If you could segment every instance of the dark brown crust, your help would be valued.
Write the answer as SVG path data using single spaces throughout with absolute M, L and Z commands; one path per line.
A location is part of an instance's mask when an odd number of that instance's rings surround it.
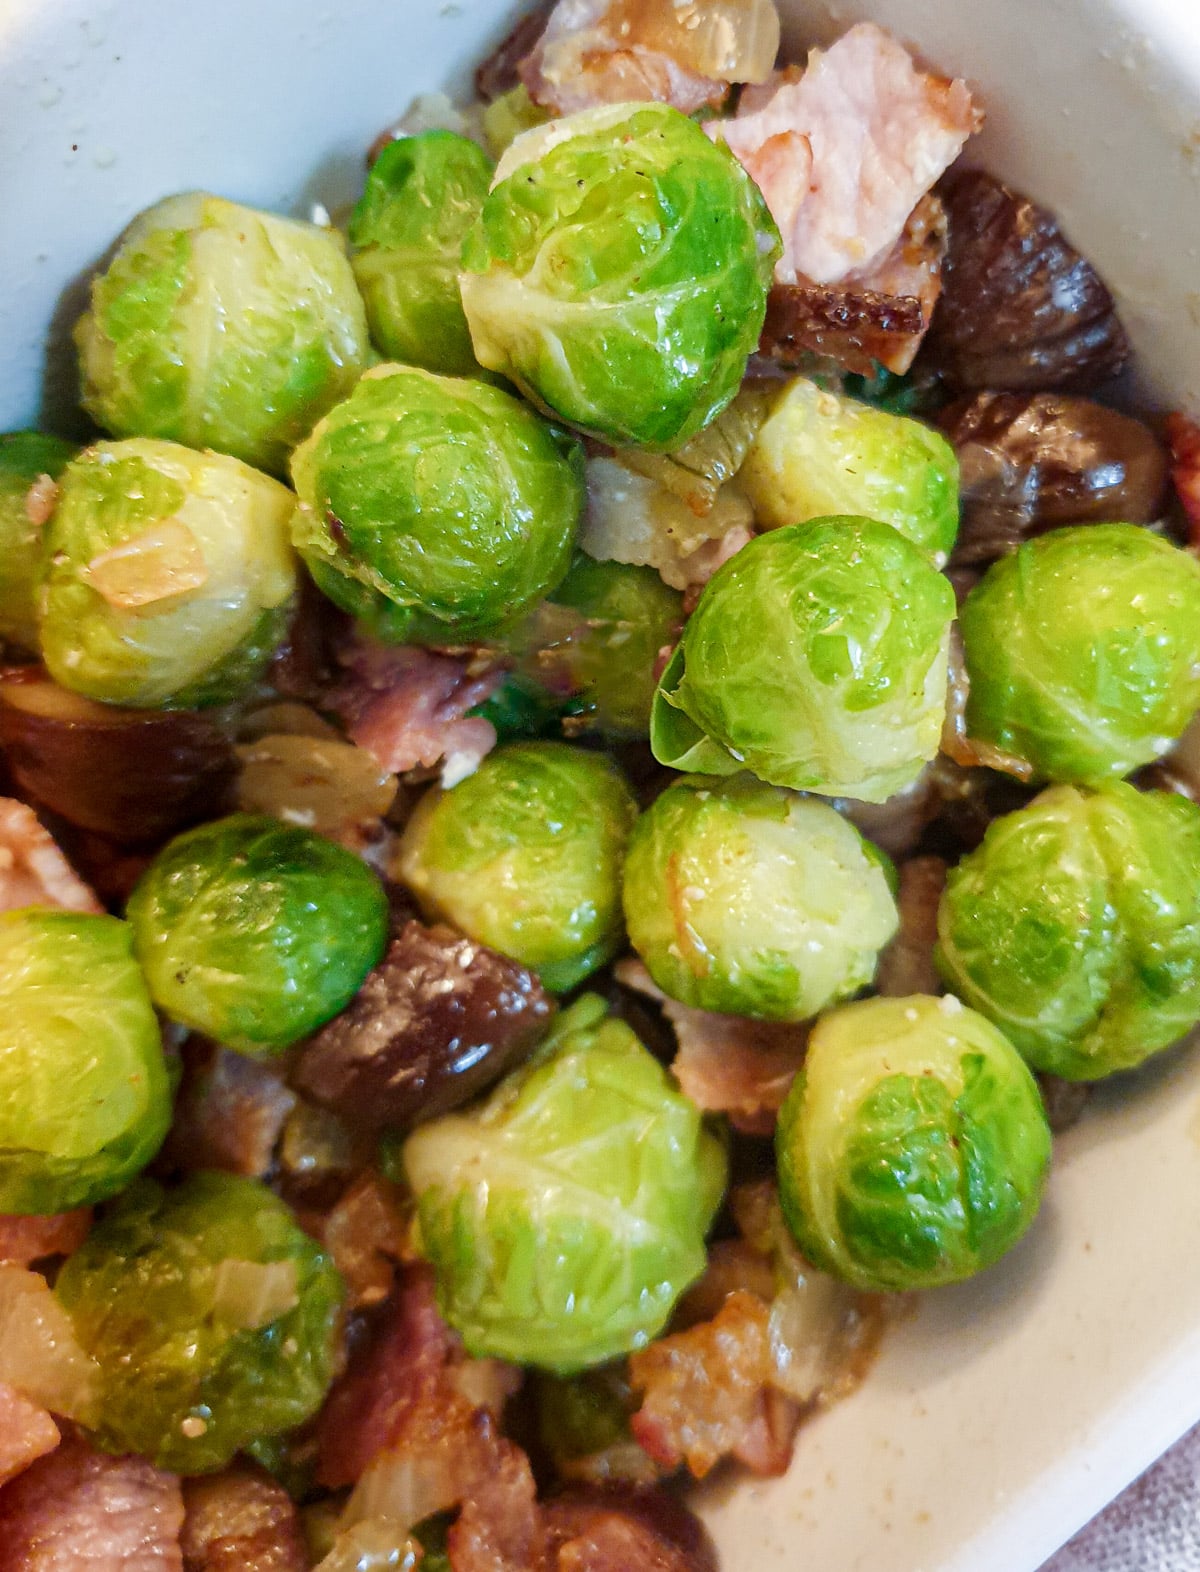
M 850 371 L 869 376 L 876 362 L 885 363 L 896 351 L 925 330 L 921 302 L 913 296 L 889 297 L 870 291 L 856 292 L 835 287 L 806 284 L 775 284 L 770 292 L 758 353 L 782 364 L 802 364 L 809 355 L 828 356 Z
M 407 923 L 346 1011 L 312 1037 L 299 1054 L 290 1078 L 296 1087 L 358 1128 L 383 1126 L 407 1127 L 419 1120 L 447 1112 L 481 1091 L 525 1058 L 544 1031 L 554 1007 L 536 977 L 518 964 L 445 928 Z
M 940 190 L 949 218 L 949 249 L 943 271 L 943 290 L 921 358 L 957 388 L 1021 391 L 1092 388 L 1122 370 L 1130 350 L 1109 292 L 1090 264 L 1069 244 L 1052 215 L 982 171 L 963 171 L 949 177 Z

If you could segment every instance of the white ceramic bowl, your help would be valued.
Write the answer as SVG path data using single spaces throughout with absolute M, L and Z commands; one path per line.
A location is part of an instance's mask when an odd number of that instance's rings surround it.
M 1031 1235 L 1003 1264 L 972 1284 L 930 1295 L 890 1339 L 861 1393 L 804 1429 L 788 1479 L 711 1488 L 702 1499 L 729 1572 L 800 1566 L 838 1572 L 1029 1572 L 1200 1415 L 1200 1089 L 1194 1052 L 1175 1052 L 1138 1077 L 1101 1093 L 1084 1123 L 1061 1140 L 1048 1204 Z M 364 145 L 422 89 L 465 86 L 469 69 L 521 7 L 503 0 L 0 0 L 0 430 L 34 421 L 42 408 L 46 341 L 61 344 L 78 305 L 70 289 L 136 210 L 175 190 L 204 187 L 260 205 L 302 210 L 315 197 L 334 207 L 356 194 Z M 980 157 L 1054 209 L 1117 293 L 1149 396 L 1200 412 L 1200 14 L 1193 0 L 783 0 L 794 48 L 867 16 L 886 24 L 944 70 L 973 78 L 990 109 Z M 45 412 L 60 419 L 70 394 L 52 384 Z

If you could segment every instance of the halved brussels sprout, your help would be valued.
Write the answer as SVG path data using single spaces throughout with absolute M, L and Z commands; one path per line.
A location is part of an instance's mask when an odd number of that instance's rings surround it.
M 451 789 L 432 788 L 419 803 L 401 839 L 394 869 L 432 917 L 446 919 L 468 935 L 535 970 L 549 990 L 564 993 L 617 953 L 623 934 L 620 901 L 621 869 L 637 806 L 617 767 L 604 756 L 552 741 L 508 744 L 492 752 L 472 775 Z
M 462 299 L 479 363 L 510 378 L 535 402 L 579 428 L 618 443 L 669 450 L 698 432 L 734 398 L 761 331 L 780 238 L 758 190 L 726 148 L 709 140 L 699 126 L 669 106 L 620 104 L 587 110 L 527 132 L 512 142 L 497 171 L 497 180 L 463 249 Z
M 578 1369 L 642 1346 L 662 1329 L 679 1294 L 700 1274 L 705 1264 L 704 1239 L 725 1189 L 726 1165 L 722 1146 L 626 1023 L 608 1016 L 603 1000 L 587 994 L 565 1012 L 535 1060 L 503 1082 L 480 1107 L 424 1125 L 404 1145 L 403 1162 L 418 1203 L 421 1250 L 435 1266 L 441 1310 L 475 1356 L 494 1356 L 565 1372 Z
M 953 448 L 941 434 L 920 422 L 826 390 L 800 376 L 790 382 L 760 430 L 739 473 L 739 482 L 754 507 L 757 523 L 772 529 L 827 515 L 861 515 L 889 524 L 919 547 L 940 567 L 953 547 L 958 527 L 958 465 Z
M 1048 789 L 1029 806 L 992 822 L 981 846 L 952 871 L 939 910 L 939 966 L 951 987 L 1002 1029 L 1035 1069 L 1073 1080 L 1090 1080 L 1137 1065 L 1150 1054 L 1178 1040 L 1200 1020 L 1200 808 L 1184 797 L 1112 783 L 1094 791 L 1065 786 Z
M 37 649 L 37 629 L 35 611 L 35 581 L 41 548 L 42 526 L 53 510 L 54 494 L 30 501 L 30 490 L 43 474 L 55 482 L 77 450 L 77 446 L 53 436 L 31 431 L 0 434 L 0 639 L 31 651 Z
M 581 553 L 551 598 L 555 604 L 577 609 L 586 620 L 561 652 L 561 664 L 578 696 L 573 709 L 578 727 L 593 727 L 609 737 L 646 738 L 657 680 L 655 667 L 662 649 L 674 642 L 683 624 L 682 595 L 667 586 L 653 569 L 612 562 L 598 562 Z
M 74 329 L 81 360 L 84 408 L 112 435 L 170 438 L 196 448 L 211 447 L 273 472 L 282 472 L 289 452 L 336 401 L 347 393 L 368 360 L 369 346 L 363 307 L 341 236 L 331 230 L 247 208 L 203 192 L 174 196 L 145 211 L 128 229 L 110 266 L 92 283 L 91 306 Z
M 1165 539 L 1133 524 L 1114 523 L 1066 527 L 1032 540 L 993 565 L 965 601 L 960 618 L 970 689 L 966 720 L 970 736 L 1028 761 L 1043 779 L 1095 785 L 1125 775 L 1165 753 L 1200 707 L 1200 561 Z
M 1038 1211 L 1051 1153 L 1051 1134 L 1035 1081 L 1021 1057 L 996 1027 L 952 997 L 873 998 L 823 1015 L 809 1038 L 806 1060 L 781 1111 L 776 1136 L 781 1201 L 786 1219 L 802 1251 L 814 1265 L 865 1291 L 906 1291 L 959 1281 L 992 1264 L 1021 1238 Z
M 236 815 L 201 826 L 174 839 L 154 860 L 134 889 L 127 906 L 137 953 L 156 1004 L 172 1018 L 243 1053 L 270 1055 L 315 1030 L 347 1005 L 383 952 L 388 928 L 388 905 L 380 880 L 352 853 L 312 832 L 266 816 Z
M 54 1213 L 101 1201 L 123 1189 L 157 1152 L 171 1121 L 171 1095 L 157 1019 L 136 959 L 129 925 L 111 917 L 60 911 L 25 909 L 0 914 L 0 1213 Z
M 167 1470 L 191 1475 L 218 1470 L 251 1441 L 295 1428 L 316 1412 L 330 1383 L 338 1355 L 342 1281 L 329 1259 L 297 1225 L 286 1205 L 261 1183 L 245 1178 L 209 1172 L 191 1175 L 174 1191 L 143 1179 L 120 1198 L 63 1267 L 54 1286 L 82 1345 L 99 1366 L 102 1391 L 93 1441 L 108 1452 L 136 1452 Z
M 887 859 L 832 807 L 741 775 L 725 780 L 694 776 L 677 782 L 660 795 L 634 828 L 625 869 L 624 908 L 629 937 L 659 987 L 670 996 L 702 1009 L 769 1020 L 804 1020 L 866 986 L 873 978 L 879 952 L 897 931 L 898 915 L 888 876 Z
M 387 358 L 417 365 L 435 372 L 466 375 L 477 369 L 459 292 L 458 275 L 463 238 L 478 216 L 488 191 L 492 167 L 484 151 L 470 139 L 447 130 L 430 130 L 386 144 L 369 172 L 364 192 L 353 212 L 348 233 L 355 250 L 351 263 L 364 300 L 372 339 Z
M 301 503 L 293 523 L 293 539 L 321 589 L 340 606 L 366 621 L 380 638 L 393 642 L 454 643 L 494 635 L 561 580 L 566 571 L 584 497 L 582 452 L 575 441 L 549 427 L 515 397 L 478 381 L 440 377 L 414 367 L 377 366 L 360 381 L 350 398 L 333 410 L 294 455 L 291 469 Z
M 887 525 L 863 518 L 831 517 L 775 530 L 750 542 L 710 579 L 658 687 L 651 720 L 651 744 L 657 760 L 680 770 L 726 775 L 745 769 L 772 784 L 880 803 L 911 783 L 937 751 L 945 712 L 949 630 L 955 607 L 953 589 L 919 549 Z
M 40 576 L 40 642 L 46 665 L 59 684 L 98 701 L 136 707 L 197 707 L 233 698 L 261 675 L 284 634 L 296 580 L 296 563 L 287 535 L 295 500 L 284 486 L 233 458 L 153 439 L 97 443 L 63 471 L 60 500 L 45 533 Z

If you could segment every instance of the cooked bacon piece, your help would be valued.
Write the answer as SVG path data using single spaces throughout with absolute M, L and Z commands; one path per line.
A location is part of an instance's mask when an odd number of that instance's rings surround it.
M 292 1072 L 293 1084 L 315 1101 L 340 1114 L 355 1127 L 404 1126 L 447 1111 L 470 1099 L 526 1057 L 546 1030 L 554 1006 L 535 975 L 513 961 L 440 925 L 428 927 L 414 921 L 405 925 L 347 1010 L 319 1031 L 303 1046 Z
M 176 1101 L 174 1118 L 164 1155 L 170 1161 L 187 1170 L 217 1169 L 251 1177 L 262 1177 L 270 1169 L 275 1145 L 297 1100 L 276 1068 L 194 1037 L 184 1047 L 184 1075 Z
M 492 666 L 477 672 L 468 657 L 444 655 L 413 647 L 389 648 L 358 639 L 340 656 L 349 676 L 329 696 L 329 704 L 346 724 L 351 740 L 371 753 L 383 770 L 399 774 L 418 769 L 429 771 L 440 765 L 441 783 L 448 787 L 469 776 L 496 743 L 496 732 L 488 720 L 467 713 L 490 696 L 502 679 L 502 672 Z
M 800 1411 L 770 1387 L 775 1371 L 771 1348 L 768 1305 L 755 1295 L 735 1290 L 712 1320 L 659 1340 L 630 1358 L 633 1385 L 644 1392 L 642 1408 L 630 1420 L 635 1437 L 656 1462 L 670 1469 L 685 1463 L 695 1477 L 702 1478 L 724 1457 L 732 1455 L 758 1473 L 773 1474 L 786 1470 Z
M 522 61 L 533 52 L 543 32 L 555 0 L 539 0 L 538 4 L 521 16 L 515 26 L 490 55 L 477 68 L 474 77 L 477 97 L 489 103 L 517 87 L 520 82 L 519 68 Z
M 377 1453 L 403 1431 L 418 1407 L 434 1398 L 441 1388 L 443 1371 L 454 1344 L 435 1304 L 433 1271 L 424 1265 L 406 1267 L 395 1297 L 378 1312 L 367 1339 L 352 1352 L 347 1369 L 333 1387 L 318 1419 L 318 1482 L 333 1489 L 355 1483 Z
M 460 1515 L 448 1533 L 447 1548 L 452 1572 L 540 1572 L 545 1565 L 543 1527 L 536 1499 L 536 1486 L 526 1453 L 498 1433 L 494 1418 L 483 1409 L 471 1410 L 462 1403 L 456 1423 L 450 1408 L 451 1424 L 441 1428 L 444 1446 L 452 1449 L 456 1499 L 461 1502 Z M 413 1437 L 414 1450 L 423 1450 L 421 1438 Z
M 670 104 L 686 113 L 720 105 L 727 95 L 731 78 L 719 80 L 689 66 L 683 55 L 689 41 L 672 0 L 559 0 L 534 48 L 518 69 L 531 98 L 558 116 L 609 103 L 658 101 Z M 755 9 L 763 9 L 763 0 L 756 0 Z
M 899 896 L 900 929 L 881 956 L 875 980 L 876 991 L 883 996 L 904 998 L 914 994 L 939 994 L 942 990 L 942 982 L 933 961 L 933 953 L 937 938 L 937 913 L 948 870 L 946 863 L 936 855 L 909 859 L 899 868 Z
M 1200 425 L 1178 412 L 1167 415 L 1165 426 L 1170 458 L 1170 473 L 1174 487 L 1187 519 L 1189 528 L 1189 541 L 1193 549 L 1200 547 Z
M 319 1238 L 332 1257 L 348 1288 L 348 1309 L 361 1309 L 382 1303 L 394 1288 L 397 1264 L 408 1254 L 408 1226 L 395 1188 L 375 1172 L 361 1175 L 323 1218 Z
M 544 1514 L 550 1563 L 556 1572 L 718 1572 L 714 1549 L 701 1523 L 675 1496 L 660 1488 L 636 1489 L 607 1488 L 582 1491 L 576 1490 L 547 1504 Z
M 296 1510 L 285 1490 L 262 1471 L 243 1464 L 215 1477 L 185 1481 L 184 1490 L 185 1518 L 181 1538 L 185 1572 L 308 1572 L 309 1562 Z
M 803 1060 L 807 1042 L 807 1028 L 802 1025 L 761 1022 L 694 1009 L 669 998 L 658 989 L 641 963 L 629 959 L 618 964 L 615 974 L 620 983 L 659 1002 L 675 1031 L 678 1050 L 671 1069 L 684 1093 L 701 1110 L 728 1114 L 735 1127 L 749 1134 L 768 1135 L 773 1131 L 777 1113 Z
M 783 234 L 784 252 L 775 272 L 778 282 L 829 285 L 867 276 L 893 254 L 918 203 L 948 167 L 983 120 L 964 81 L 951 82 L 918 70 L 906 50 L 878 27 L 866 22 L 853 27 L 827 51 L 813 51 L 801 78 L 783 81 L 766 103 L 730 120 L 709 123 L 709 135 L 725 141 L 759 186 Z
M 58 846 L 29 807 L 14 799 L 0 798 L 0 910 L 13 910 L 28 906 L 59 908 L 83 913 L 100 913 L 102 909 L 93 892 L 75 874 Z
M 69 1255 L 83 1243 L 91 1227 L 93 1209 L 86 1207 L 63 1213 L 46 1215 L 0 1215 L 0 1264 L 26 1266 L 50 1256 Z
M 0 1487 L 21 1473 L 39 1458 L 50 1452 L 59 1444 L 60 1434 L 54 1421 L 47 1411 L 8 1385 L 0 1382 Z M 3 1508 L 3 1498 L 0 1497 L 0 1512 Z
M 0 1491 L 0 1566 L 7 1572 L 184 1572 L 179 1536 L 184 1516 L 179 1480 L 136 1457 L 117 1458 L 95 1453 L 82 1441 L 68 1440 L 47 1456 L 41 1458 Z
M 1070 245 L 1052 215 L 982 171 L 962 171 L 949 178 L 940 190 L 949 218 L 949 248 L 942 276 L 943 291 L 922 359 L 958 388 L 1000 391 L 1041 391 L 1088 388 L 1118 373 L 1130 351 L 1110 293 L 1089 263 Z
M 802 364 L 807 355 L 826 356 L 851 371 L 869 376 L 877 363 L 899 375 L 909 370 L 932 319 L 941 288 L 941 269 L 947 238 L 945 211 L 937 197 L 929 193 L 917 204 L 891 254 L 878 266 L 835 285 L 813 283 L 805 278 L 772 286 L 758 352 L 783 365 Z

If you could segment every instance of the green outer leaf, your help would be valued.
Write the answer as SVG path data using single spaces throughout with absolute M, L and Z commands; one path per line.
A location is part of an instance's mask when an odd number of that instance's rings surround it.
M 780 239 L 760 194 L 736 160 L 686 117 L 665 105 L 636 105 L 623 112 L 610 106 L 555 122 L 540 157 L 500 175 L 463 250 L 462 298 L 479 363 L 507 376 L 537 403 L 579 428 L 615 442 L 668 450 L 697 433 L 733 399 L 760 334 Z
M 625 1022 L 607 1016 L 603 1000 L 587 995 L 562 1015 L 534 1061 L 507 1079 L 474 1111 L 422 1125 L 405 1143 L 404 1163 L 419 1206 L 421 1248 L 436 1267 L 441 1310 L 476 1356 L 496 1356 L 567 1373 L 642 1346 L 662 1329 L 678 1296 L 704 1270 L 704 1238 L 725 1190 L 726 1164 L 722 1147 Z
M 128 230 L 110 266 L 92 282 L 91 305 L 74 329 L 81 360 L 84 408 L 112 435 L 168 438 L 199 449 L 210 447 L 276 473 L 283 470 L 290 450 L 352 385 L 367 362 L 368 338 L 363 308 L 341 237 L 331 230 L 250 209 L 201 192 L 168 198 L 142 214 Z
M 44 473 L 56 481 L 77 450 L 77 445 L 37 431 L 0 434 L 0 641 L 9 641 L 30 652 L 37 649 L 37 629 L 34 600 L 35 582 L 41 542 L 41 529 L 31 521 L 26 508 L 26 498 L 31 485 Z
M 26 908 L 0 914 L 0 1213 L 52 1213 L 98 1202 L 123 1189 L 157 1152 L 171 1121 L 171 1097 L 157 1019 L 134 955 L 130 927 L 113 917 Z
M 55 1292 L 70 1314 L 79 1340 L 100 1365 L 103 1394 L 93 1441 L 108 1452 L 136 1452 L 172 1472 L 195 1474 L 219 1470 L 248 1442 L 295 1428 L 316 1413 L 331 1381 L 338 1353 L 342 1281 L 329 1259 L 298 1226 L 286 1204 L 256 1180 L 209 1172 L 190 1175 L 171 1192 L 144 1179 L 123 1195 L 59 1272 Z M 226 1261 L 294 1263 L 298 1301 L 295 1307 L 259 1329 L 230 1327 L 216 1312 L 214 1270 Z M 181 1427 L 188 1418 L 203 1420 L 200 1434 L 189 1434 Z
M 1113 783 L 1093 791 L 1066 786 L 1049 789 L 1026 808 L 993 822 L 981 846 L 951 873 L 939 910 L 938 968 L 972 1006 L 1000 1026 L 1034 1068 L 1069 1079 L 1090 1080 L 1133 1066 L 1186 1034 L 1200 1019 L 1200 808 L 1183 798 Z
M 577 442 L 548 426 L 512 395 L 477 381 L 439 377 L 414 367 L 381 366 L 364 377 L 347 400 L 331 412 L 293 456 L 292 471 L 300 501 L 292 526 L 294 542 L 323 591 L 393 642 L 449 643 L 493 635 L 502 630 L 564 577 L 584 499 L 583 458 Z
M 951 587 L 917 548 L 888 526 L 867 519 L 834 517 L 779 529 L 750 541 L 707 584 L 660 684 L 652 714 L 651 745 L 660 762 L 700 772 L 725 774 L 744 767 L 771 784 L 879 802 L 910 784 L 937 750 L 945 709 L 947 647 L 955 600 Z
M 632 793 L 616 765 L 602 755 L 556 742 L 509 743 L 491 753 L 471 776 L 449 791 L 436 787 L 425 794 L 404 831 L 394 867 L 431 917 L 448 920 L 471 937 L 535 969 L 550 990 L 564 993 L 617 953 L 623 938 L 619 883 L 628 835 L 638 812 Z
M 153 861 L 127 903 L 136 949 L 156 1004 L 174 1019 L 242 1052 L 270 1055 L 313 1031 L 347 1005 L 383 952 L 388 928 L 388 903 L 379 879 L 352 853 L 312 832 L 266 816 L 233 815 L 177 836 Z
M 990 1265 L 1017 1242 L 1037 1214 L 1049 1164 L 1052 1138 L 1036 1084 L 1019 1054 L 993 1025 L 955 1000 L 918 996 L 906 999 L 871 999 L 823 1015 L 810 1037 L 806 1062 L 781 1111 L 775 1139 L 784 1216 L 803 1252 L 815 1265 L 866 1291 L 905 1291 L 959 1281 Z
M 458 270 L 463 239 L 480 212 L 489 187 L 492 165 L 480 147 L 469 139 L 447 130 L 430 130 L 389 143 L 378 156 L 350 220 L 349 238 L 356 251 L 351 262 L 363 296 L 372 338 L 386 358 L 415 364 L 436 372 L 467 375 L 478 370 L 459 293 Z
M 696 1008 L 768 1020 L 800 1021 L 859 991 L 872 981 L 879 952 L 898 930 L 898 915 L 884 867 L 855 828 L 829 805 L 765 785 L 745 773 L 733 778 L 689 777 L 673 784 L 657 798 L 635 825 L 625 866 L 624 905 L 629 938 L 659 987 L 668 995 Z
M 1115 523 L 1068 527 L 1039 536 L 992 566 L 967 598 L 959 616 L 971 686 L 966 720 L 971 735 L 1029 761 L 1043 779 L 1094 785 L 1122 776 L 1164 754 L 1200 706 L 1200 561 L 1141 526 Z

